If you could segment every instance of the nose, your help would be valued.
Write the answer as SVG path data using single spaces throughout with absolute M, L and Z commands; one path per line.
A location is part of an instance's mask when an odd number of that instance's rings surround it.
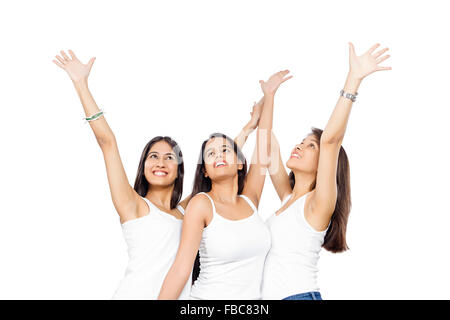
M 161 168 L 165 167 L 164 162 L 164 161 L 163 157 L 160 157 L 156 165 Z

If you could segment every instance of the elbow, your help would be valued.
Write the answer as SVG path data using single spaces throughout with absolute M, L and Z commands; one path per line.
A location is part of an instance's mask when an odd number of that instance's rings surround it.
M 112 147 L 116 145 L 116 140 L 114 134 L 110 134 L 112 135 L 102 136 L 96 136 L 96 139 L 99 145 L 102 150 L 111 148 Z
M 320 141 L 321 146 L 324 145 L 338 145 L 342 144 L 343 136 L 335 135 L 331 136 L 331 135 L 322 134 Z

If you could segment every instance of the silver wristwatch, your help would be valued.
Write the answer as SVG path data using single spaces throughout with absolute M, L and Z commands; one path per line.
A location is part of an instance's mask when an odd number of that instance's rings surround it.
M 358 94 L 359 93 L 355 93 L 354 95 L 350 93 L 348 93 L 343 90 L 340 91 L 340 96 L 347 98 L 351 100 L 353 101 L 351 102 L 355 102 L 356 101 L 356 97 Z

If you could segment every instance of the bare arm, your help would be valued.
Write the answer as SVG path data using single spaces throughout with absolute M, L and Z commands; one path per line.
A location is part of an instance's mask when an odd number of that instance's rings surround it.
M 106 166 L 108 181 L 113 202 L 122 222 L 132 219 L 137 217 L 138 210 L 147 210 L 144 202 L 134 190 L 129 183 L 121 161 L 115 137 L 104 116 L 89 122 L 98 143 L 102 151 Z M 56 55 L 57 61 L 53 59 L 53 62 L 67 72 L 72 80 L 77 93 L 83 106 L 86 117 L 90 117 L 100 111 L 88 87 L 88 77 L 95 59 L 93 57 L 86 65 L 82 64 L 72 51 L 68 50 L 71 57 L 68 57 L 64 51 L 61 52 L 62 57 Z
M 280 151 L 280 147 L 274 133 L 272 131 L 271 150 L 271 157 L 270 164 L 268 169 L 270 176 L 271 180 L 278 195 L 281 201 L 288 195 L 293 192 L 290 183 L 288 174 L 284 166 Z
M 345 133 L 353 102 L 349 99 L 344 97 L 339 97 L 338 101 L 332 114 L 321 136 L 319 160 L 316 184 L 316 187 L 310 202 L 310 212 L 314 213 L 315 224 L 325 229 L 334 211 L 337 197 L 337 190 L 336 177 L 339 152 Z M 368 75 L 374 72 L 384 70 L 389 70 L 391 67 L 383 67 L 377 66 L 390 55 L 382 56 L 388 49 L 386 48 L 375 53 L 374 52 L 379 45 L 375 45 L 360 57 L 356 55 L 353 45 L 349 43 L 350 59 L 350 69 L 343 90 L 348 93 L 356 94 L 362 80 Z
M 288 70 L 284 70 L 272 75 L 267 82 L 261 80 L 260 82 L 264 95 L 264 103 L 260 119 L 258 125 L 256 144 L 254 153 L 248 173 L 246 177 L 246 181 L 243 193 L 246 195 L 258 206 L 264 184 L 267 165 L 268 167 L 271 150 L 271 135 L 273 116 L 273 111 L 274 97 L 277 90 L 281 84 L 293 76 L 286 77 L 289 72 Z
M 183 222 L 181 238 L 177 254 L 174 262 L 167 274 L 164 281 L 158 297 L 159 300 L 165 300 L 169 299 L 173 300 L 178 298 L 187 282 L 191 273 L 201 240 L 203 229 L 205 227 L 206 217 L 207 213 L 212 214 L 212 207 L 208 199 L 203 195 L 197 195 L 192 198 L 187 207 Z

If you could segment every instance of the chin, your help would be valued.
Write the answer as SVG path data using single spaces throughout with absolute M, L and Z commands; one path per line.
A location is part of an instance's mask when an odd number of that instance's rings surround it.
M 290 159 L 286 162 L 286 166 L 287 168 L 292 170 L 297 169 L 297 166 L 295 164 L 295 159 Z
M 174 184 L 176 178 L 172 178 L 167 176 L 162 178 L 156 177 L 151 177 L 150 179 L 146 177 L 146 179 L 150 185 L 161 186 L 169 186 L 173 184 Z
M 164 181 L 159 180 L 159 181 L 150 180 L 149 183 L 151 185 L 155 186 L 166 187 L 170 186 L 174 184 L 174 180 L 170 181 L 166 180 Z
M 218 181 L 234 177 L 236 174 L 237 176 L 237 170 L 224 170 L 223 172 L 219 173 L 216 172 L 213 176 L 210 176 L 211 180 L 214 181 Z

